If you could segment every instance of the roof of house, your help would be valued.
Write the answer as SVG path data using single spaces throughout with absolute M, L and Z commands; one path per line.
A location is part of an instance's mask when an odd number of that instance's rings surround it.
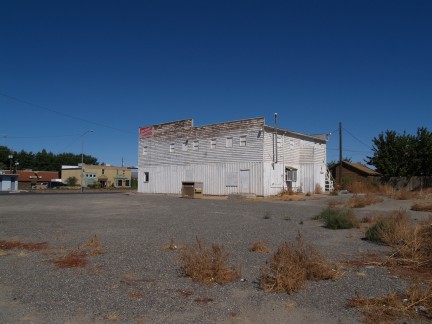
M 59 178 L 59 173 L 55 171 L 37 171 L 21 170 L 17 170 L 16 173 L 18 176 L 18 181 L 21 182 L 35 182 L 33 181 L 42 182 L 48 182 L 52 180 L 52 179 L 56 179 Z M 9 170 L 8 169 L 5 173 L 9 174 L 13 173 Z
M 367 176 L 380 176 L 382 175 L 378 172 L 360 163 L 356 163 L 352 162 L 342 161 L 344 166 L 345 167 L 361 173 Z M 332 169 L 337 167 L 340 165 L 338 164 L 337 164 L 333 166 Z

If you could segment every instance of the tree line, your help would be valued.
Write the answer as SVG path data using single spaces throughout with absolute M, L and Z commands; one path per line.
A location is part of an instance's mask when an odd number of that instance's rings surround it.
M 367 164 L 375 167 L 377 172 L 381 173 L 384 178 L 397 177 L 426 176 L 432 176 L 432 133 L 424 127 L 419 127 L 415 135 L 407 134 L 398 134 L 397 132 L 388 130 L 381 133 L 372 140 L 373 144 L 372 149 L 373 155 L 366 159 Z
M 7 169 L 20 170 L 29 169 L 43 171 L 61 171 L 61 165 L 78 165 L 81 161 L 81 154 L 65 153 L 55 154 L 51 152 L 47 152 L 44 148 L 42 151 L 35 153 L 22 150 L 18 152 L 12 150 L 5 146 L 0 146 L 0 169 Z M 85 164 L 99 165 L 99 163 L 96 158 L 90 155 L 84 155 L 83 158 Z M 8 158 L 12 155 L 12 159 Z

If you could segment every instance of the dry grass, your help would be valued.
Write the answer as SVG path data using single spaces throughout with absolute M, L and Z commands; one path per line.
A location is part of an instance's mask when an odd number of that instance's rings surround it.
M 411 210 L 418 211 L 423 211 L 432 212 L 432 203 L 423 203 L 419 204 L 414 204 L 411 208 Z
M 140 299 L 144 296 L 143 295 L 141 292 L 137 291 L 134 291 L 129 293 L 129 297 L 132 299 Z
M 306 280 L 320 280 L 335 279 L 339 272 L 333 267 L 324 261 L 322 257 L 314 247 L 305 244 L 301 235 L 299 235 L 294 243 L 284 242 L 271 257 L 268 262 L 268 266 L 261 268 L 260 281 L 260 287 L 267 292 L 279 292 L 284 291 L 288 293 L 294 292 L 300 290 L 305 284 Z
M 262 241 L 254 241 L 249 248 L 249 251 L 252 252 L 266 253 L 270 253 L 271 251 L 271 249 Z
M 47 242 L 33 243 L 24 243 L 20 241 L 10 241 L 0 240 L 0 249 L 3 250 L 19 249 L 21 250 L 36 251 L 43 250 L 48 248 L 48 244 Z
M 317 194 L 321 194 L 323 193 L 323 189 L 319 183 L 317 183 L 316 182 L 315 187 L 314 193 Z
M 389 258 L 389 263 L 395 263 L 401 265 L 418 268 L 432 268 L 432 217 L 417 224 L 413 224 L 407 212 L 403 210 L 390 212 L 386 215 L 377 217 L 376 224 L 369 228 L 366 234 L 366 238 L 375 241 L 380 241 L 392 247 L 393 252 Z
M 55 265 L 60 268 L 72 268 L 85 267 L 88 263 L 88 261 L 86 253 L 81 252 L 72 252 L 65 256 L 50 260 L 49 262 L 54 264 Z
M 174 241 L 174 239 L 171 239 L 169 244 L 164 245 L 163 250 L 168 251 L 174 251 L 178 249 L 179 248 L 177 244 Z
M 419 283 L 415 283 L 403 294 L 390 293 L 384 297 L 368 298 L 359 295 L 356 297 L 348 301 L 348 307 L 357 307 L 365 316 L 365 323 L 393 323 L 396 321 L 400 321 L 403 319 L 417 319 L 422 318 L 430 321 L 432 318 L 432 288 L 429 284 L 427 287 L 421 287 Z
M 376 182 L 353 182 L 353 183 L 346 185 L 346 189 L 350 192 L 356 194 L 382 194 L 389 195 L 393 194 L 395 190 L 392 186 L 384 184 L 374 183 Z
M 384 199 L 380 197 L 371 196 L 369 195 L 363 196 L 353 195 L 353 197 L 344 205 L 348 208 L 361 208 L 366 206 L 384 201 Z
M 240 277 L 240 268 L 237 266 L 228 265 L 227 262 L 229 255 L 221 245 L 213 244 L 209 246 L 197 238 L 197 243 L 194 245 L 186 245 L 180 249 L 180 255 L 179 259 L 181 264 L 181 269 L 183 274 L 198 282 L 208 284 L 216 283 L 221 284 L 232 281 Z
M 66 255 L 53 259 L 48 261 L 60 268 L 72 268 L 85 267 L 88 263 L 88 256 L 95 256 L 103 253 L 101 244 L 99 240 L 96 235 L 93 235 L 90 240 L 80 245 L 79 248 L 71 251 L 69 250 L 61 250 L 64 251 L 70 251 Z

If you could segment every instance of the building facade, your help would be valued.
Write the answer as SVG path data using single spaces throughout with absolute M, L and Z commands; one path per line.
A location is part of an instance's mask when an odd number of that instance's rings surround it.
M 19 189 L 22 190 L 39 189 L 43 189 L 48 187 L 50 182 L 57 180 L 59 176 L 59 172 L 55 171 L 36 171 L 28 169 L 29 170 L 18 170 L 12 171 L 8 170 L 4 173 L 11 174 L 16 174 L 18 177 L 19 185 Z
M 241 120 L 204 126 L 194 127 L 191 119 L 139 128 L 139 140 L 138 191 L 144 193 L 166 193 L 179 194 L 184 181 L 203 182 L 203 193 L 210 195 L 253 194 L 259 196 L 268 196 L 277 194 L 289 188 L 295 191 L 314 192 L 318 185 L 324 190 L 326 178 L 326 146 L 327 140 L 325 136 L 311 136 L 265 125 L 264 117 Z
M 61 179 L 63 183 L 67 184 L 70 178 L 76 178 L 76 185 L 80 186 L 82 181 L 82 187 L 91 187 L 93 186 L 103 188 L 107 188 L 111 187 L 118 188 L 131 188 L 131 170 L 126 167 L 122 167 L 102 165 L 90 165 L 84 164 L 83 168 L 81 168 L 81 164 L 77 166 L 70 166 L 64 165 L 62 166 Z
M 18 191 L 18 187 L 19 183 L 18 176 L 17 174 L 6 174 L 1 171 L 0 172 L 0 191 L 10 191 L 15 192 L 13 191 Z

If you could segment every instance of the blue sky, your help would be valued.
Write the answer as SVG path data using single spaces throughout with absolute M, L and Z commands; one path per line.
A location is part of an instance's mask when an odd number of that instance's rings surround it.
M 264 116 L 268 125 L 273 125 L 273 114 L 277 111 L 279 127 L 309 134 L 332 133 L 328 146 L 328 161 L 338 159 L 338 126 L 341 121 L 345 130 L 343 136 L 344 155 L 357 162 L 369 155 L 373 138 L 386 129 L 414 134 L 419 126 L 432 128 L 432 1 L 223 1 L 80 1 L 23 1 L 0 1 L 0 144 L 19 150 L 81 153 L 81 134 L 92 129 L 84 138 L 84 151 L 102 162 L 119 165 L 123 157 L 126 165 L 137 165 L 138 127 L 193 117 L 196 126 L 246 118 Z

